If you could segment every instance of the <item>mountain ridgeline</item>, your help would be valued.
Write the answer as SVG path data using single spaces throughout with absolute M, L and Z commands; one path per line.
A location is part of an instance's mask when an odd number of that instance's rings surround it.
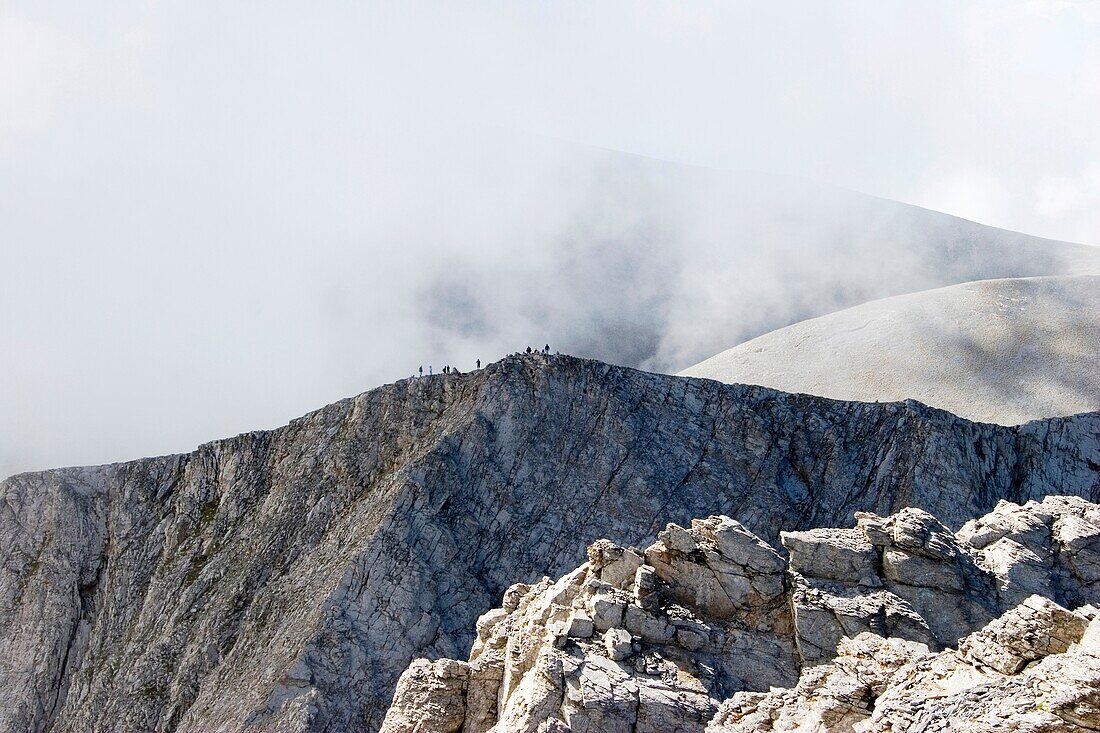
M 917 403 L 856 403 L 649 373 L 563 356 L 513 356 L 475 372 L 401 381 L 325 407 L 278 429 L 205 444 L 192 453 L 97 467 L 20 474 L 0 483 L 0 675 L 7 689 L 0 702 L 0 731 L 375 731 L 382 723 L 398 677 L 415 657 L 467 658 L 478 615 L 500 604 L 502 592 L 515 582 L 560 575 L 583 562 L 586 545 L 603 536 L 624 546 L 644 542 L 668 523 L 723 513 L 774 544 L 779 531 L 850 525 L 855 510 L 886 515 L 907 506 L 925 509 L 954 529 L 1005 499 L 1017 502 L 1063 493 L 1100 502 L 1100 412 L 1044 420 L 1013 427 L 973 423 Z

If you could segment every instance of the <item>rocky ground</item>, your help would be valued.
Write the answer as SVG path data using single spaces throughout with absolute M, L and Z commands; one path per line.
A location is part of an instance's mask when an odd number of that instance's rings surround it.
M 789 561 L 739 523 L 723 515 L 667 528 L 644 551 L 601 540 L 588 547 L 588 562 L 557 580 L 513 585 L 504 595 L 504 605 L 481 616 L 469 661 L 417 659 L 400 679 L 383 733 L 652 732 L 748 733 L 752 731 L 1100 731 L 1100 510 L 1099 506 L 1074 497 L 1055 496 L 1021 506 L 1007 502 L 953 533 L 924 510 L 908 508 L 888 517 L 859 512 L 853 529 L 820 529 L 782 534 Z
M 1005 499 L 1020 503 L 1055 492 L 1100 501 L 1100 414 L 1045 420 L 1014 428 L 972 423 L 916 403 L 849 403 L 696 379 L 663 376 L 566 357 L 509 357 L 478 372 L 402 381 L 326 407 L 278 429 L 205 444 L 192 453 L 113 465 L 17 475 L 0 484 L 0 731 L 372 731 L 380 727 L 401 673 L 415 657 L 465 659 L 475 636 L 475 622 L 513 582 L 561 576 L 584 560 L 584 547 L 603 536 L 622 548 L 645 542 L 669 521 L 688 526 L 694 516 L 729 515 L 779 553 L 777 529 L 806 530 L 846 523 L 857 510 L 887 515 L 905 506 L 924 508 L 953 530 Z M 744 667 L 714 664 L 709 676 L 726 693 L 795 682 L 803 654 L 829 654 L 846 595 L 862 579 L 846 576 L 806 589 L 806 608 L 818 609 L 817 634 L 793 634 L 799 617 L 782 615 L 787 589 L 775 596 L 784 569 L 761 544 L 754 586 L 732 588 L 780 608 L 747 632 L 730 626 L 724 644 L 782 661 Z M 1000 612 L 977 603 L 958 618 L 909 618 L 921 599 L 895 592 L 907 605 L 885 604 L 873 623 L 910 628 L 920 643 L 950 643 L 951 624 L 982 623 Z M 853 563 L 871 557 L 865 544 L 851 548 Z M 916 560 L 898 573 L 926 572 Z M 735 603 L 714 589 L 713 604 Z M 752 615 L 742 598 L 732 613 Z M 611 599 L 636 592 L 617 585 Z M 646 566 L 664 572 L 656 554 Z M 669 634 L 667 623 L 646 633 Z

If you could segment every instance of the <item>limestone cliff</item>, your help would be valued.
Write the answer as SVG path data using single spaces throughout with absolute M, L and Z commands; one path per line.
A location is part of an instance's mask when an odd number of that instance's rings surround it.
M 504 596 L 504 605 L 481 616 L 469 661 L 418 659 L 401 678 L 382 733 L 752 733 L 771 731 L 838 733 L 925 730 L 1022 730 L 1054 732 L 1100 729 L 1100 535 L 1100 506 L 1072 497 L 1051 497 L 1021 506 L 1002 501 L 993 512 L 953 533 L 924 511 L 908 508 L 888 518 L 861 512 L 853 529 L 820 529 L 783 535 L 789 565 L 769 546 L 728 516 L 693 521 L 689 529 L 671 523 L 644 552 L 602 540 L 589 547 L 588 562 L 556 581 L 514 585 Z
M 402 381 L 326 407 L 279 429 L 210 443 L 189 454 L 15 476 L 0 484 L 0 681 L 0 731 L 370 731 L 380 726 L 398 677 L 415 656 L 465 658 L 475 634 L 474 623 L 515 582 L 561 575 L 584 560 L 584 546 L 603 536 L 623 547 L 641 543 L 670 521 L 685 525 L 694 517 L 729 514 L 778 550 L 778 529 L 803 530 L 846 523 L 856 510 L 889 514 L 904 506 L 923 507 L 953 529 L 1006 499 L 1021 502 L 1055 492 L 1100 500 L 1100 414 L 1085 414 L 1011 428 L 971 423 L 915 403 L 845 403 L 758 388 L 652 374 L 566 357 L 511 357 L 477 372 Z

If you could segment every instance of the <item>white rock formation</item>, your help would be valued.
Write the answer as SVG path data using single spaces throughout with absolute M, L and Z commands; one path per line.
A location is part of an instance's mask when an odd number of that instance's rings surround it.
M 724 702 L 706 729 L 707 733 L 898 733 L 902 731 L 977 733 L 1075 733 L 1100 729 L 1100 614 L 1090 605 L 1073 612 L 1041 596 L 1033 596 L 982 629 L 964 638 L 957 649 L 931 654 L 924 644 L 865 633 L 840 641 L 834 661 L 805 669 L 796 687 L 763 693 L 741 692 Z
M 1086 635 L 1100 591 L 1089 557 L 1100 550 L 1100 506 L 1072 497 L 1053 497 L 1021 506 L 1003 502 L 991 513 L 954 534 L 922 510 L 908 509 L 886 518 L 862 513 L 855 529 L 783 533 L 790 566 L 771 547 L 728 516 L 693 521 L 689 529 L 671 523 L 644 552 L 601 540 L 589 547 L 588 562 L 558 580 L 512 586 L 500 607 L 481 616 L 469 662 L 417 660 L 403 675 L 383 727 L 384 733 L 505 733 L 511 731 L 620 731 L 627 733 L 670 731 L 901 731 L 918 722 L 945 730 L 968 721 L 1013 725 L 1028 718 L 1012 698 L 1051 705 L 1044 720 L 1053 725 L 1100 724 L 1096 680 L 1100 678 L 1100 622 Z M 957 719 L 937 697 L 960 694 L 967 717 Z M 1031 556 L 1046 558 L 1046 576 L 1014 571 L 1031 563 Z M 1006 561 L 998 549 L 1010 542 L 1024 549 Z M 1052 670 L 1078 664 L 1078 672 L 1057 678 Z M 1058 603 L 1082 607 L 1076 614 Z
M 785 390 L 848 400 L 877 401 L 916 400 L 975 421 L 1012 425 L 1035 419 L 1100 410 L 1100 274 L 979 281 L 878 300 L 789 326 L 742 343 L 685 370 L 681 374 L 734 383 L 758 384 Z

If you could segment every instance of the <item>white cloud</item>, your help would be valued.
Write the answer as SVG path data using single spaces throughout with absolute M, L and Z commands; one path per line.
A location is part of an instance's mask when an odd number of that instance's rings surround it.
M 1066 177 L 1044 176 L 1037 184 L 1035 190 L 1035 209 L 1041 216 L 1050 217 L 1063 216 L 1076 210 L 1086 196 L 1081 186 L 1081 181 Z
M 948 213 L 982 223 L 995 225 L 1004 218 L 1012 203 L 1012 194 L 1003 182 L 993 175 L 974 169 L 962 169 L 934 177 L 917 190 L 911 202 L 924 207 Z
M 417 291 L 433 273 L 479 271 L 482 283 L 523 282 L 487 297 L 508 322 L 496 325 L 501 343 L 520 343 L 553 320 L 571 327 L 584 310 L 558 298 L 554 285 L 534 277 L 556 246 L 567 250 L 556 275 L 590 285 L 595 276 L 582 260 L 605 239 L 634 237 L 648 249 L 635 262 L 612 250 L 638 282 L 679 277 L 663 258 L 690 216 L 660 180 L 612 184 L 538 135 L 696 164 L 804 176 L 1034 234 L 1100 243 L 1100 207 L 1085 162 L 1100 160 L 1100 55 L 1093 3 L 1043 3 L 1029 9 L 995 0 L 729 3 L 644 0 L 437 3 L 125 2 L 98 4 L 59 0 L 3 4 L 0 24 L 0 343 L 11 356 L 0 370 L 0 449 L 21 454 L 20 467 L 39 465 L 66 447 L 111 459 L 146 450 L 138 441 L 156 433 L 170 450 L 231 430 L 267 425 L 410 369 L 443 340 L 437 330 L 460 329 L 464 359 L 488 358 L 476 313 L 450 313 L 463 288 Z M 716 271 L 701 257 L 683 277 L 694 282 L 703 308 L 739 292 L 745 305 L 698 329 L 765 327 L 777 317 L 751 299 L 756 287 L 791 282 L 782 257 L 799 261 L 806 294 L 821 286 L 811 245 L 826 235 L 811 226 L 799 251 L 749 257 L 738 271 Z M 708 203 L 729 227 L 690 233 L 718 250 L 730 247 L 728 232 L 745 231 L 730 198 L 745 202 L 756 192 L 735 190 Z M 654 317 L 646 288 L 639 288 L 620 330 Z M 738 242 L 783 240 L 762 216 Z M 614 303 L 615 289 L 592 287 L 593 296 Z M 799 231 L 799 209 L 782 231 Z
M 1058 222 L 1059 226 L 1069 233 L 1069 238 L 1076 238 L 1086 241 L 1096 232 L 1100 230 L 1100 163 L 1095 163 L 1076 175 L 1064 176 L 1045 176 L 1039 179 L 1033 191 L 1033 209 L 1040 216 Z
M 1021 14 L 1025 17 L 1034 17 L 1048 19 L 1054 19 L 1067 14 L 1071 14 L 1077 19 L 1092 23 L 1100 22 L 1100 1 L 1096 0 L 1028 0 L 1020 5 Z
M 78 79 L 84 54 L 80 46 L 74 39 L 50 25 L 28 21 L 14 14 L 0 12 L 0 146 L 15 144 L 15 137 L 44 129 L 56 115 L 61 98 L 73 89 Z

